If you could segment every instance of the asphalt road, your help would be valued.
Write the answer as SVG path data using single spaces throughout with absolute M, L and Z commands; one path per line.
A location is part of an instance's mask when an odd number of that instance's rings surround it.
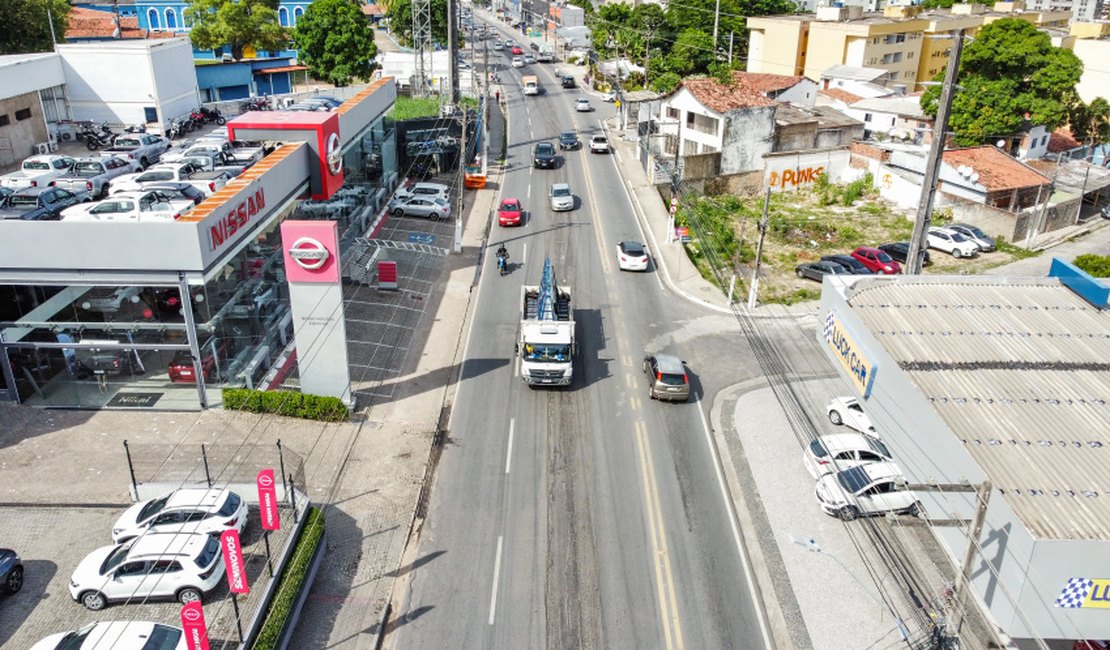
M 612 107 L 592 98 L 596 112 L 576 114 L 571 105 L 583 93 L 556 86 L 552 65 L 536 65 L 502 73 L 509 101 L 509 167 L 501 195 L 521 198 L 528 219 L 520 229 L 491 228 L 490 243 L 507 242 L 513 272 L 499 278 L 492 257 L 486 257 L 450 429 L 404 604 L 391 641 L 397 648 L 760 648 L 769 646 L 704 424 L 702 397 L 719 389 L 702 386 L 697 365 L 690 374 L 694 396 L 687 405 L 650 402 L 640 364 L 645 352 L 671 351 L 694 363 L 686 352 L 736 324 L 668 294 L 655 274 L 620 273 L 613 250 L 622 238 L 644 241 L 612 156 L 566 151 L 553 171 L 531 169 L 531 149 L 538 140 L 556 141 L 559 131 L 576 127 L 584 144 Z M 571 289 L 580 345 L 574 386 L 561 390 L 531 390 L 518 378 L 512 356 L 521 284 L 537 284 L 545 257 L 551 258 L 560 286 Z M 551 213 L 546 197 L 551 182 L 569 182 L 578 199 L 575 211 Z M 513 84 L 528 73 L 539 74 L 547 93 L 525 98 Z M 696 356 L 707 368 L 722 358 L 702 349 Z M 740 352 L 733 373 L 752 362 Z

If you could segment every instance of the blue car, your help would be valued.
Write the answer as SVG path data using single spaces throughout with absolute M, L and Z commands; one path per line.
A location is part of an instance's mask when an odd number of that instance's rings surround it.
M 23 582 L 23 566 L 19 557 L 14 550 L 8 549 L 0 548 L 0 592 L 7 594 L 13 594 L 17 592 L 22 588 Z

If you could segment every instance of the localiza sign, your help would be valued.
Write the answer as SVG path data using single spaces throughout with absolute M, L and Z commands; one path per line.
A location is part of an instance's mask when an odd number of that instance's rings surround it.
M 278 530 L 280 526 L 280 518 L 277 501 L 274 469 L 267 468 L 259 472 L 256 478 L 256 484 L 260 509 L 261 526 L 263 530 Z
M 180 612 L 180 618 L 188 650 L 209 650 L 209 645 L 202 606 L 198 600 L 183 605 Z
M 220 538 L 226 569 L 226 575 L 231 593 L 242 594 L 249 594 L 249 587 L 242 552 L 239 534 L 234 528 L 222 533 Z

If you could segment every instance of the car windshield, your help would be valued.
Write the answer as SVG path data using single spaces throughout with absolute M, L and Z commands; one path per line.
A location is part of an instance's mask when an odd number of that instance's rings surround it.
M 968 241 L 966 237 L 959 233 L 954 231 L 953 230 L 950 234 L 952 241 L 959 242 L 964 242 Z
M 15 194 L 10 197 L 8 201 L 9 206 L 16 208 L 34 208 L 38 206 L 38 197 L 35 195 L 29 195 Z
M 102 165 L 97 162 L 77 162 L 73 168 L 73 173 L 78 176 L 89 177 L 95 176 L 101 174 L 103 171 Z
M 200 554 L 194 559 L 197 566 L 203 569 L 208 568 L 220 553 L 220 543 L 217 537 L 209 537 Z
M 837 473 L 837 479 L 842 487 L 848 492 L 852 494 L 857 494 L 867 486 L 870 482 L 870 478 L 865 470 L 861 467 L 854 467 Z
M 141 650 L 173 650 L 177 648 L 183 633 L 181 630 L 165 625 L 156 624 L 147 639 Z
M 519 211 L 520 209 L 519 204 L 514 201 L 506 201 L 502 203 L 501 208 L 502 211 Z
M 110 214 L 131 212 L 134 208 L 134 203 L 130 201 L 104 201 L 89 210 L 89 214 Z
M 891 257 L 886 253 L 881 251 L 876 254 L 877 259 L 881 262 L 888 263 L 893 261 Z
M 79 650 L 90 633 L 96 627 L 97 623 L 92 623 L 80 629 L 69 632 L 64 636 L 54 650 Z
M 866 440 L 873 451 L 882 455 L 887 458 L 892 458 L 892 454 L 882 441 L 866 435 Z
M 553 148 L 550 144 L 546 143 L 541 143 L 536 145 L 536 154 L 550 154 L 553 152 Z
M 135 181 L 141 183 L 156 181 L 169 181 L 174 180 L 174 173 L 171 171 L 156 171 L 144 174 L 136 178 Z
M 595 143 L 605 143 L 607 139 L 603 136 L 593 136 L 592 141 Z
M 238 511 L 241 503 L 241 497 L 237 494 L 229 491 L 228 497 L 218 512 L 219 515 L 223 517 L 228 517 Z
M 28 161 L 24 162 L 22 168 L 25 170 L 50 170 L 50 166 L 48 163 L 40 161 Z
M 100 575 L 106 575 L 112 571 L 125 560 L 131 547 L 131 543 L 119 545 L 109 553 L 102 564 L 99 571 Z
M 574 141 L 576 138 L 575 134 L 571 132 L 565 132 L 560 135 L 561 140 L 566 141 Z
M 571 196 L 571 190 L 567 187 L 557 187 L 553 189 L 552 194 L 555 197 L 567 197 Z
M 117 137 L 113 143 L 113 148 L 119 149 L 136 148 L 141 147 L 141 140 L 134 138 Z
M 154 499 L 147 503 L 140 511 L 138 515 L 137 520 L 141 522 L 146 520 L 162 511 L 165 507 L 171 495 L 166 495 L 166 496 Z
M 570 346 L 559 344 L 525 344 L 523 357 L 525 361 L 541 362 L 564 362 L 570 359 Z
M 963 229 L 969 232 L 976 237 L 981 238 L 986 238 L 985 233 L 980 229 L 974 226 L 963 226 Z
M 643 248 L 639 244 L 626 242 L 622 244 L 622 248 L 624 253 L 631 256 L 642 256 L 644 252 Z

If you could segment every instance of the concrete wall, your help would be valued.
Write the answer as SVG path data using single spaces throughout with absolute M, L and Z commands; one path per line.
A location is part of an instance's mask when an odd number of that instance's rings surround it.
M 833 182 L 841 182 L 843 175 L 850 170 L 850 152 L 846 149 L 836 149 L 818 152 L 779 154 L 770 155 L 765 158 L 765 185 L 774 191 L 791 191 L 813 185 L 821 174 L 825 174 Z
M 1080 97 L 1086 102 L 1090 102 L 1096 97 L 1110 98 L 1110 66 L 1106 65 L 1110 58 L 1110 40 L 1104 39 L 1080 39 L 1075 42 L 1073 52 L 1080 58 L 1084 65 L 1084 70 L 1076 89 Z
M 48 135 L 38 91 L 32 91 L 0 100 L 0 115 L 7 118 L 8 124 L 0 127 L 0 166 L 7 166 L 18 162 L 35 153 L 34 145 L 48 140 Z M 30 109 L 30 116 L 22 120 L 17 119 L 16 112 Z
M 761 170 L 763 166 L 763 156 L 772 152 L 774 143 L 774 106 L 746 109 L 730 113 L 725 117 L 721 151 L 721 174 L 733 174 Z
M 810 79 L 803 79 L 802 81 L 773 98 L 778 101 L 791 103 L 800 106 L 811 107 L 815 106 L 818 87 L 817 83 Z

